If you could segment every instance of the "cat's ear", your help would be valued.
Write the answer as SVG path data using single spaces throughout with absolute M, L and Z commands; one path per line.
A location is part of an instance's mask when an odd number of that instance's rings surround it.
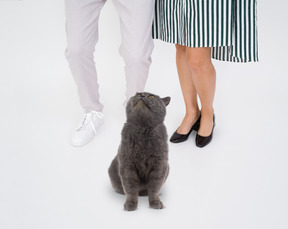
M 169 97 L 164 97 L 166 98 L 162 98 L 162 100 L 167 107 L 170 102 L 171 98 Z

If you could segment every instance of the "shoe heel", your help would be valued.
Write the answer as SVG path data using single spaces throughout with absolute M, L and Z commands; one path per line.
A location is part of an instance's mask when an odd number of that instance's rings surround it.
M 194 129 L 196 131 L 198 131 L 200 127 L 200 123 L 197 123 L 197 124 Z

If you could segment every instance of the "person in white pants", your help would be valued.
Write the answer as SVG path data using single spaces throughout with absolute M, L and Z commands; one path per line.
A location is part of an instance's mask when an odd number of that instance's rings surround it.
M 83 107 L 85 114 L 81 122 L 80 127 L 75 130 L 71 137 L 71 144 L 75 146 L 81 146 L 87 143 L 94 138 L 97 129 L 103 122 L 103 106 L 99 99 L 99 88 L 95 63 L 94 60 L 94 54 L 95 46 L 98 40 L 98 21 L 100 12 L 106 1 L 107 0 L 65 0 L 66 18 L 67 47 L 65 55 L 69 63 L 70 69 L 77 86 L 81 106 Z M 154 16 L 154 8 L 155 0 L 112 0 L 120 17 L 121 38 L 120 55 L 124 58 L 125 64 L 126 86 L 126 101 L 137 92 L 143 92 L 147 79 L 151 62 L 151 56 L 153 48 L 152 31 L 152 24 Z

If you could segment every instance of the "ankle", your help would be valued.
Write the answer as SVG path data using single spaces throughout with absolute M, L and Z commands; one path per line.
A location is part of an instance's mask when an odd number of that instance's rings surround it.
M 208 107 L 210 108 L 201 108 L 201 116 L 213 116 L 214 112 L 214 108 L 212 107 Z
M 186 110 L 185 117 L 197 117 L 197 119 L 200 115 L 200 113 L 201 113 L 199 109 L 194 109 L 192 110 Z

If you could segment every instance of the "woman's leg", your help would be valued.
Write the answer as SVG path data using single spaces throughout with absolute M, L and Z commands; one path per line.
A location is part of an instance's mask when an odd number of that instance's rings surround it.
M 216 79 L 216 73 L 213 65 L 211 59 L 211 48 L 207 47 L 208 48 L 191 48 L 187 47 L 186 51 L 187 53 L 188 63 L 190 67 L 194 84 L 198 95 L 201 102 L 201 117 L 200 128 L 198 134 L 205 137 L 210 135 L 213 127 L 213 115 L 214 111 L 213 107 L 213 103 L 215 91 Z
M 197 95 L 195 87 L 193 81 L 191 69 L 189 65 L 187 56 L 186 51 L 187 47 L 185 46 L 177 45 L 176 43 L 176 62 L 178 74 L 179 79 L 184 100 L 185 104 L 186 112 L 185 116 L 181 124 L 177 130 L 177 133 L 182 134 L 187 134 L 191 128 L 192 126 L 197 120 L 200 114 L 200 113 L 197 101 Z

